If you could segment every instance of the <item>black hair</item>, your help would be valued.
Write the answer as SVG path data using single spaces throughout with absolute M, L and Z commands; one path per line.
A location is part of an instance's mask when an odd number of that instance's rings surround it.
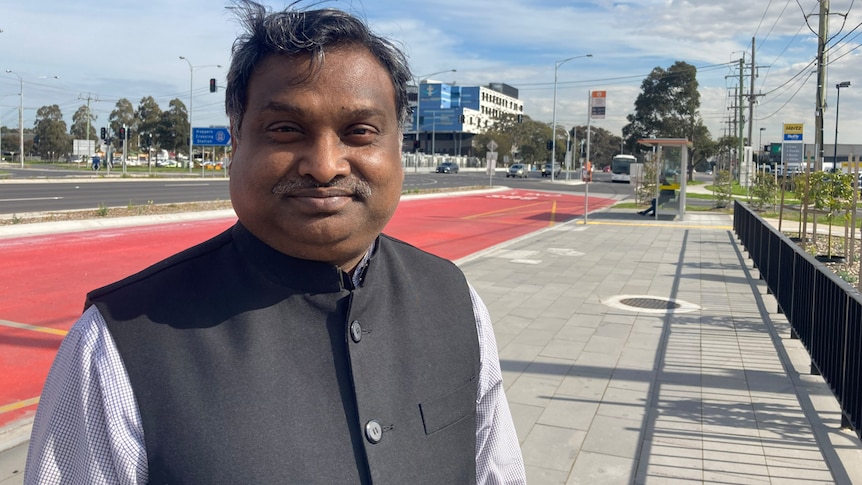
M 395 105 L 400 127 L 407 122 L 410 112 L 407 93 L 407 84 L 412 77 L 405 54 L 390 41 L 374 34 L 363 20 L 343 11 L 335 9 L 299 10 L 295 2 L 282 11 L 273 12 L 262 5 L 250 0 L 235 0 L 233 8 L 246 32 L 233 43 L 230 68 L 227 77 L 225 108 L 234 130 L 238 131 L 247 107 L 247 92 L 249 80 L 256 66 L 268 55 L 281 54 L 289 56 L 308 55 L 311 62 L 310 75 L 323 60 L 325 51 L 339 47 L 356 45 L 366 47 L 390 74 L 395 93 Z

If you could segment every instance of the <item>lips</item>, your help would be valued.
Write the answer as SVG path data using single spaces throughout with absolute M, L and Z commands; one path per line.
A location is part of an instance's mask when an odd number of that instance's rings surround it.
M 304 197 L 319 198 L 342 197 L 348 197 L 352 198 L 355 194 L 353 192 L 342 188 L 332 187 L 320 187 L 316 188 L 303 188 L 295 189 L 281 195 L 285 197 Z

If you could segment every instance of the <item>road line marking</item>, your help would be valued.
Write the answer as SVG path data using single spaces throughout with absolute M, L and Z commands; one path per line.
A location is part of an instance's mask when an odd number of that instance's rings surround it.
M 191 187 L 208 186 L 211 184 L 207 183 L 178 183 L 176 184 L 164 184 L 164 187 Z
M 4 199 L 0 199 L 0 202 L 11 202 L 28 201 L 51 200 L 62 200 L 63 197 L 54 196 L 56 197 L 49 197 L 27 198 L 22 198 Z
M 543 201 L 520 206 L 501 209 L 497 210 L 468 216 L 462 218 L 466 220 L 507 212 L 510 212 L 527 208 L 538 205 L 542 205 L 547 203 L 546 201 Z
M 39 403 L 41 397 L 35 397 L 21 401 L 20 401 L 6 405 L 0 406 L 0 414 L 2 414 L 13 411 L 23 408 L 31 406 Z
M 8 327 L 47 333 L 57 335 L 64 336 L 69 332 L 67 331 L 53 328 L 20 323 L 0 320 L 0 326 L 4 326 Z
M 550 218 L 548 226 L 550 227 L 554 226 L 555 220 L 557 202 L 555 199 L 552 204 Z

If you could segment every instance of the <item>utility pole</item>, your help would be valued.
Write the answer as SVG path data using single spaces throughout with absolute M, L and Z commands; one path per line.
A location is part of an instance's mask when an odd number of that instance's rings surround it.
M 755 38 L 752 36 L 751 53 L 751 65 L 750 80 L 748 114 L 748 136 L 749 146 L 753 145 L 753 125 L 754 117 L 753 110 L 756 99 L 756 95 L 754 94 L 755 86 L 755 71 L 756 67 L 755 60 Z
M 737 166 L 740 182 L 742 182 L 742 172 L 741 172 L 744 156 L 744 145 L 745 145 L 743 136 L 745 123 L 744 108 L 744 94 L 743 90 L 744 74 L 744 57 L 739 59 L 739 81 L 738 104 L 739 115 L 738 134 L 739 139 L 738 144 Z
M 89 92 L 86 97 L 79 96 L 79 100 L 87 100 L 86 111 L 86 143 L 88 151 L 88 155 L 87 159 L 88 163 L 93 155 L 89 152 L 89 148 L 91 117 L 90 104 L 91 100 L 98 102 L 100 100 L 97 98 L 93 99 L 91 94 Z M 105 163 L 107 164 L 108 155 L 106 152 L 105 159 Z
M 815 124 L 815 170 L 822 170 L 823 155 L 824 151 L 823 145 L 824 139 L 824 113 L 826 89 L 824 89 L 826 76 L 825 57 L 825 50 L 828 31 L 829 0 L 820 0 L 817 60 L 817 82 Z

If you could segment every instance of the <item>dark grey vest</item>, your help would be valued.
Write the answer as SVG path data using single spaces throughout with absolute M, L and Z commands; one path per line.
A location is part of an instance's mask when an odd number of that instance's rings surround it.
M 268 247 L 239 224 L 222 234 L 121 281 L 87 295 L 104 316 L 128 372 L 142 419 L 151 483 L 342 483 L 471 483 L 475 481 L 475 405 L 479 367 L 479 350 L 474 316 L 465 277 L 453 264 L 382 235 L 359 288 L 355 290 L 336 266 L 288 257 Z

